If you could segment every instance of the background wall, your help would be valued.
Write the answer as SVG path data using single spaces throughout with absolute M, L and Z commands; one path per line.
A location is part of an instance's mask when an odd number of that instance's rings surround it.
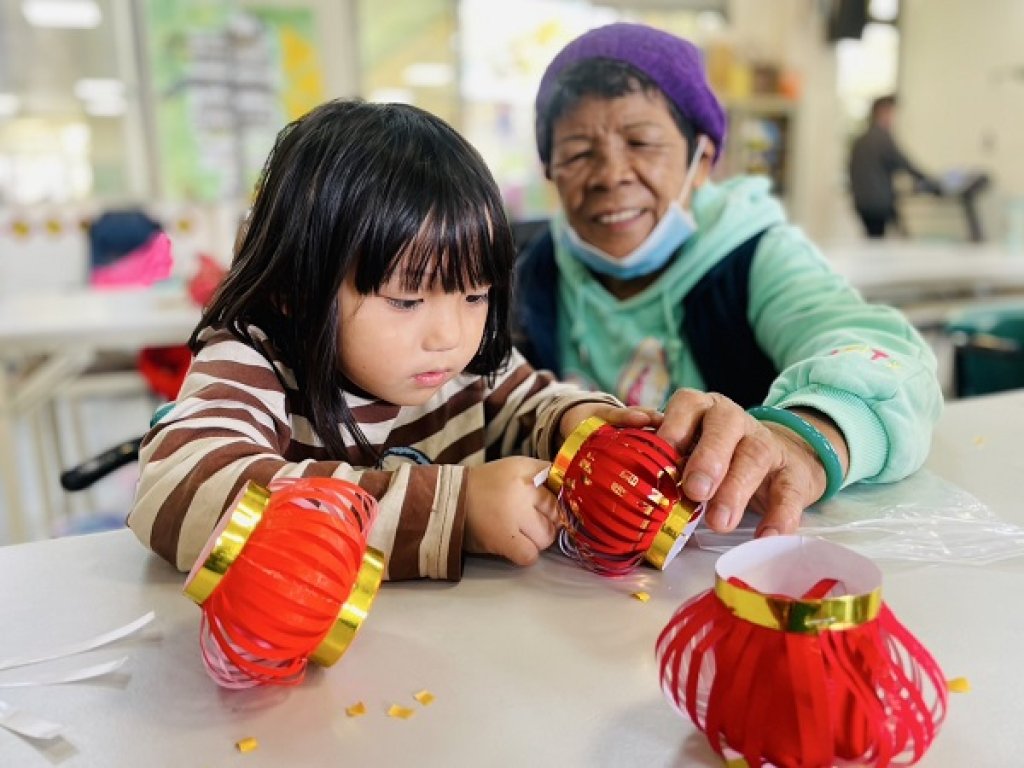
M 818 241 L 841 239 L 849 232 L 845 184 L 845 142 L 836 90 L 836 60 L 834 47 L 826 42 L 820 4 L 814 0 L 777 0 L 767 3 L 762 0 L 730 0 L 728 4 L 729 20 L 739 44 L 750 48 L 753 54 L 779 62 L 800 73 L 802 89 L 795 115 L 794 156 L 794 176 L 789 206 L 790 216 Z
M 320 55 L 323 62 L 325 83 L 329 97 L 350 96 L 357 94 L 359 81 L 357 48 L 355 44 L 359 31 L 357 21 L 356 0 L 241 0 L 242 7 L 310 8 L 314 10 L 319 26 Z
M 987 169 L 993 176 L 993 189 L 983 197 L 982 216 L 994 239 L 1007 238 L 1007 208 L 1010 200 L 1024 198 L 1024 48 L 1020 42 L 1024 26 L 1024 2 L 1018 0 L 903 0 L 903 50 L 898 131 L 908 151 L 925 168 L 937 170 L 974 165 Z

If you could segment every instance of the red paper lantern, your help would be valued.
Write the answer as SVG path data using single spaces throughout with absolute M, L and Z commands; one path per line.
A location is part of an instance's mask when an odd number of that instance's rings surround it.
M 921 643 L 901 625 L 881 599 L 881 572 L 870 561 L 836 544 L 806 537 L 784 536 L 753 540 L 725 554 L 717 562 L 715 587 L 687 602 L 677 611 L 659 637 L 656 648 L 663 690 L 672 704 L 706 734 L 713 749 L 725 758 L 742 757 L 750 768 L 769 764 L 781 768 L 822 768 L 838 765 L 910 765 L 920 759 L 932 742 L 946 713 L 947 691 L 941 669 Z
M 683 496 L 678 485 L 682 457 L 673 447 L 650 430 L 610 425 L 597 416 L 583 421 L 567 439 L 558 454 L 548 475 L 547 486 L 558 494 L 562 520 L 559 542 L 563 552 L 598 574 L 613 576 L 631 572 L 644 559 L 660 569 L 664 569 L 680 550 L 699 520 L 704 505 L 695 505 Z
M 378 511 L 375 498 L 356 485 L 334 478 L 276 479 L 267 490 L 250 481 L 207 544 L 185 584 L 185 593 L 203 608 L 200 642 L 205 668 L 218 684 L 235 689 L 264 684 L 290 685 L 301 682 L 309 659 L 329 667 L 344 653 L 365 618 L 379 586 L 383 570 L 383 554 L 367 546 L 366 537 Z

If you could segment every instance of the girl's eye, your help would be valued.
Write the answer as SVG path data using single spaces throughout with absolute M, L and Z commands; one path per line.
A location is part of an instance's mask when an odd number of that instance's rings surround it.
M 390 298 L 389 296 L 386 300 L 391 307 L 403 311 L 410 311 L 414 309 L 422 303 L 422 299 L 408 299 Z
M 489 293 L 485 292 L 485 293 L 467 295 L 466 300 L 470 305 L 486 304 L 489 300 Z

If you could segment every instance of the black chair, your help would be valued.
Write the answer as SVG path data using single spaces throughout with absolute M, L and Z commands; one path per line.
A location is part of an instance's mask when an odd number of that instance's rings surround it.
M 513 237 L 516 244 L 517 253 L 522 253 L 525 248 L 544 233 L 548 228 L 550 223 L 548 217 L 528 220 L 513 221 L 511 225 Z
M 125 465 L 137 461 L 143 437 L 142 436 L 121 442 L 84 462 L 62 472 L 60 476 L 60 484 L 63 489 L 70 492 L 84 490 L 107 475 Z M 164 403 L 156 409 L 150 423 L 152 427 L 174 403 Z
M 96 482 L 117 469 L 127 464 L 137 461 L 142 438 L 142 436 L 119 444 L 61 473 L 60 478 L 61 487 L 66 491 L 73 492 L 87 489 Z

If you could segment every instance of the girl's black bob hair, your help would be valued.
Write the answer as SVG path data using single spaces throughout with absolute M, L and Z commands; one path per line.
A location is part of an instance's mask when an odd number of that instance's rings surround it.
M 489 310 L 482 342 L 466 372 L 488 376 L 497 372 L 512 350 L 508 317 L 515 248 L 499 191 L 483 160 L 467 141 L 441 119 L 413 106 L 337 99 L 317 107 L 281 130 L 263 169 L 250 213 L 239 235 L 231 268 L 188 342 L 194 353 L 202 347 L 200 335 L 205 328 L 224 328 L 256 347 L 246 328 L 251 324 L 265 331 L 279 356 L 292 368 L 315 429 L 332 455 L 345 456 L 340 424 L 344 424 L 364 450 L 369 448 L 344 399 L 338 352 L 338 291 L 351 270 L 357 291 L 372 295 L 396 273 L 407 289 L 419 289 L 428 278 L 446 291 L 466 291 L 489 285 Z

